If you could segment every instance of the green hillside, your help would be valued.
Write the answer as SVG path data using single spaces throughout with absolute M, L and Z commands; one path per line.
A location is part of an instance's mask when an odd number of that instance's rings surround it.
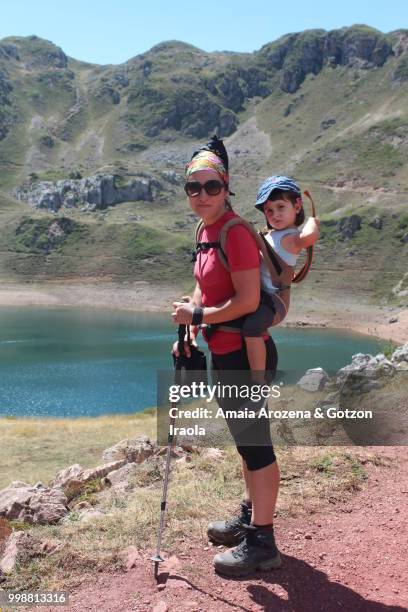
M 360 291 L 376 300 L 392 298 L 391 291 L 408 265 L 408 224 L 406 218 L 408 191 L 407 151 L 408 147 L 408 30 L 385 34 L 363 25 L 333 31 L 313 30 L 284 36 L 253 53 L 207 53 L 190 45 L 173 41 L 162 43 L 123 64 L 101 66 L 75 61 L 52 43 L 33 36 L 26 38 L 11 37 L 0 41 L 0 217 L 3 229 L 0 238 L 0 279 L 19 282 L 94 277 L 120 281 L 133 278 L 177 282 L 190 274 L 189 256 L 195 220 L 190 212 L 182 188 L 183 166 L 196 146 L 215 132 L 224 137 L 231 157 L 231 183 L 236 194 L 233 206 L 252 220 L 262 222 L 261 216 L 252 208 L 257 186 L 269 173 L 291 173 L 314 194 L 323 225 L 314 268 L 306 291 Z M 159 179 L 164 171 L 173 173 L 168 182 L 162 180 L 160 196 L 153 201 L 124 202 L 93 211 L 77 207 L 62 207 L 57 213 L 38 209 L 17 199 L 15 189 L 23 185 L 109 173 L 122 185 L 136 175 Z M 360 217 L 358 228 L 345 237 L 343 229 L 352 213 Z

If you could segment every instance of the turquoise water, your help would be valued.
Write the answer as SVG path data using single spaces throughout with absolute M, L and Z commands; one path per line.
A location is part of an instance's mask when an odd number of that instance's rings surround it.
M 156 405 L 156 370 L 170 369 L 172 365 L 170 352 L 172 343 L 176 338 L 176 328 L 167 315 L 66 309 L 4 308 L 0 310 L 0 415 L 72 417 L 134 412 Z M 294 382 L 309 368 L 320 366 L 332 373 L 350 361 L 352 354 L 359 352 L 377 353 L 379 349 L 378 341 L 368 337 L 327 330 L 282 328 L 274 330 L 273 334 L 279 353 L 279 381 Z

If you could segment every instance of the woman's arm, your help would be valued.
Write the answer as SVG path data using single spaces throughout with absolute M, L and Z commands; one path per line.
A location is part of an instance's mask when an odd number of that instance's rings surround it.
M 191 301 L 194 306 L 201 306 L 202 300 L 202 295 L 200 287 L 198 283 L 196 283 L 196 287 L 195 287 Z
M 230 320 L 255 311 L 259 305 L 260 297 L 260 267 L 254 269 L 239 271 L 231 274 L 231 278 L 235 292 L 233 296 L 224 302 L 213 307 L 205 307 L 203 319 L 203 323 L 219 323 Z
M 260 296 L 260 269 L 258 267 L 253 269 L 238 271 L 231 274 L 231 278 L 235 292 L 233 296 L 224 302 L 212 307 L 205 307 L 203 310 L 203 323 L 219 323 L 240 317 L 256 310 L 259 304 Z M 174 312 L 172 314 L 174 321 L 184 324 L 191 323 L 194 307 L 193 300 L 189 303 L 177 302 L 173 303 Z M 194 291 L 193 299 L 196 294 Z

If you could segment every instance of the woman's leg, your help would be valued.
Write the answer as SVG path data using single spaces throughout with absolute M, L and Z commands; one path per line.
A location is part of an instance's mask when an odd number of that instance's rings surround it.
M 251 521 L 257 525 L 272 525 L 279 484 L 279 471 L 270 436 L 270 422 L 266 417 L 261 419 L 235 420 L 228 419 L 228 425 L 236 443 L 238 451 L 242 459 L 242 470 L 245 483 L 245 501 L 256 510 Z M 224 356 L 213 356 L 213 367 L 216 372 L 218 381 L 222 383 L 237 382 L 228 378 L 228 373 L 233 370 L 242 371 L 248 369 L 248 361 L 244 351 Z M 277 351 L 273 342 L 270 338 L 266 344 L 265 348 L 267 356 L 266 363 L 266 379 L 269 384 L 274 379 L 277 363 Z M 236 401 L 224 401 L 222 406 L 224 410 L 230 410 L 237 409 Z
M 259 526 L 273 525 L 274 516 L 276 503 L 278 494 L 280 477 L 279 469 L 277 461 L 261 469 L 249 472 L 250 478 L 250 491 L 252 502 L 252 524 Z

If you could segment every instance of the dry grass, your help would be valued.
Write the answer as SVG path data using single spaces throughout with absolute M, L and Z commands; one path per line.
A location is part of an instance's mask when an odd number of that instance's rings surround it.
M 60 470 L 75 463 L 79 463 L 85 467 L 94 467 L 102 462 L 102 451 L 122 439 L 139 435 L 143 433 L 156 438 L 156 423 L 151 414 L 138 413 L 134 415 L 107 416 L 95 418 L 61 419 L 29 419 L 0 418 L 0 463 L 1 467 L 0 478 L 0 489 L 7 486 L 12 480 L 20 480 L 32 484 L 39 481 L 46 483 Z

